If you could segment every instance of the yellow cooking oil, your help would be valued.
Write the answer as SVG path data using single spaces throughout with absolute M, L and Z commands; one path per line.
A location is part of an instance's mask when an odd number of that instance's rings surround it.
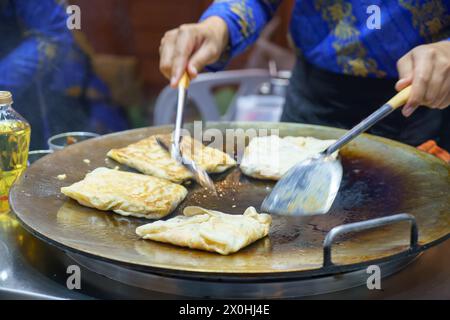
M 27 163 L 31 129 L 29 124 L 15 111 L 11 108 L 12 98 L 9 93 L 10 100 L 5 99 L 5 92 L 0 90 L 0 214 L 9 211 L 8 198 L 9 191 L 12 185 L 26 168 Z

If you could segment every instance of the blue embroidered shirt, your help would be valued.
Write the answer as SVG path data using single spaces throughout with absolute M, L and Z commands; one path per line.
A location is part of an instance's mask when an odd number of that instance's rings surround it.
M 296 0 L 290 25 L 290 33 L 298 54 L 302 54 L 309 62 L 323 69 L 338 73 L 367 77 L 397 77 L 396 63 L 399 58 L 416 46 L 427 43 L 450 39 L 450 4 L 449 0 L 400 0 L 394 1 L 368 0 Z M 211 16 L 219 16 L 226 22 L 229 30 L 229 49 L 227 58 L 237 55 L 256 40 L 260 32 L 273 15 L 282 0 L 216 0 L 202 16 L 201 21 Z M 218 70 L 224 67 L 227 59 L 223 59 L 208 67 L 212 70 Z M 379 12 L 379 28 L 373 28 L 377 26 L 376 19 Z

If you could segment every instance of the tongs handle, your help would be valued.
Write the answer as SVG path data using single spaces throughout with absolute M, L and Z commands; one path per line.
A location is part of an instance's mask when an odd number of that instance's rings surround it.
M 177 86 L 184 88 L 186 90 L 187 90 L 190 84 L 190 80 L 189 76 L 186 71 L 181 78 L 179 82 L 179 85 Z
M 370 128 L 385 117 L 397 109 L 405 104 L 410 96 L 411 86 L 409 86 L 404 89 L 398 93 L 385 104 L 378 109 L 354 127 L 343 136 L 339 139 L 333 144 L 324 152 L 326 155 L 330 155 L 341 148 L 345 145 Z
M 177 112 L 176 117 L 175 128 L 173 136 L 173 143 L 171 152 L 173 157 L 180 159 L 180 150 L 181 130 L 183 119 L 183 113 L 186 102 L 187 92 L 190 83 L 190 79 L 186 71 L 182 77 L 178 85 L 178 91 Z

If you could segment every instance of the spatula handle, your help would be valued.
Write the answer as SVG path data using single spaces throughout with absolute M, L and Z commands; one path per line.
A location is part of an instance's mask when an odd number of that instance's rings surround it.
M 405 88 L 398 93 L 385 104 L 387 104 L 391 106 L 394 110 L 406 104 L 406 103 L 409 98 L 411 90 L 411 86 L 409 86 Z
M 409 97 L 411 89 L 411 86 L 408 86 L 397 94 L 385 104 L 349 131 L 326 150 L 324 154 L 330 155 L 341 148 L 348 143 L 367 130 L 379 121 L 385 117 L 398 108 L 404 105 L 407 101 Z

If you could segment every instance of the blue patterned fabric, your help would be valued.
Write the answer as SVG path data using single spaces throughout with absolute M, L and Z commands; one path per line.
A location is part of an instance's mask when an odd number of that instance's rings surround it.
M 320 68 L 337 73 L 364 77 L 393 78 L 397 77 L 396 63 L 399 58 L 416 46 L 441 40 L 450 39 L 450 0 L 400 0 L 392 1 L 370 0 L 296 0 L 294 6 L 290 26 L 290 34 L 298 54 L 302 54 L 309 62 Z M 229 29 L 229 50 L 222 60 L 208 67 L 212 70 L 219 70 L 225 66 L 228 59 L 240 53 L 256 40 L 261 31 L 274 14 L 282 0 L 216 0 L 202 16 L 201 21 L 211 16 L 218 16 L 224 19 Z M 371 5 L 379 5 L 381 16 L 381 29 L 369 29 L 366 22 L 371 14 L 366 9 Z
M 48 137 L 61 132 L 82 130 L 103 133 L 127 129 L 128 125 L 122 110 L 112 105 L 110 101 L 111 95 L 107 86 L 93 73 L 89 58 L 75 42 L 73 35 L 66 25 L 66 0 L 0 0 L 0 75 L 0 90 L 7 90 L 13 93 L 15 103 L 14 107 L 31 123 L 32 131 L 31 148 L 45 148 Z
M 23 90 L 27 89 L 38 76 L 42 76 L 56 69 L 73 45 L 73 38 L 66 26 L 66 17 L 65 8 L 53 0 L 43 0 L 37 1 L 21 0 L 7 1 L 1 0 L 0 5 L 0 27 L 2 31 L 2 36 L 0 50 L 0 88 L 6 88 L 16 94 Z

